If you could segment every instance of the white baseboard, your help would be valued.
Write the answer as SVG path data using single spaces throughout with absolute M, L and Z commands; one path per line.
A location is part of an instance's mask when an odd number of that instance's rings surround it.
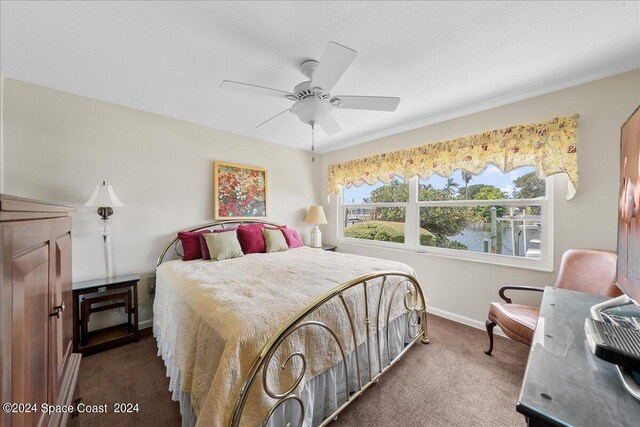
M 153 319 L 149 319 L 145 320 L 139 321 L 138 328 L 139 330 L 149 328 L 151 328 L 153 324 Z
M 432 314 L 460 323 L 485 331 L 486 329 L 485 325 L 483 322 L 470 318 L 460 315 L 436 308 L 432 307 L 428 307 L 427 311 Z M 497 335 L 505 336 L 499 326 L 495 326 L 494 333 Z

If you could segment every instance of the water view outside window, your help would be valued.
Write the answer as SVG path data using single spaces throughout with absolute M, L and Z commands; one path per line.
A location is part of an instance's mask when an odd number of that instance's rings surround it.
M 538 177 L 533 167 L 522 167 L 506 173 L 491 164 L 482 174 L 475 176 L 459 169 L 449 177 L 445 178 L 435 175 L 426 180 L 420 180 L 418 186 L 418 200 L 428 202 L 446 201 L 450 205 L 434 206 L 420 206 L 420 225 L 434 234 L 434 239 L 423 246 L 432 246 L 521 257 L 539 258 L 541 253 L 541 235 L 542 227 L 541 206 L 533 204 L 500 204 L 499 200 L 528 199 L 537 199 L 546 197 L 545 180 Z M 465 201 L 475 201 L 474 206 L 465 206 Z
M 480 175 L 472 175 L 459 169 L 449 177 L 432 176 L 427 180 L 415 179 L 410 190 L 409 184 L 398 177 L 388 184 L 379 183 L 343 190 L 344 217 L 344 236 L 359 239 L 406 243 L 405 230 L 419 230 L 417 245 L 520 257 L 541 258 L 541 238 L 543 223 L 541 201 L 539 205 L 535 200 L 546 200 L 545 180 L 538 178 L 533 167 L 523 167 L 504 173 L 491 164 Z M 405 227 L 407 209 L 416 209 L 418 223 Z M 418 194 L 409 198 L 410 191 L 414 191 Z
M 433 237 L 425 242 L 421 238 L 420 245 L 438 247 L 521 257 L 540 258 L 542 223 L 540 213 L 540 206 L 534 205 L 509 206 L 505 205 L 485 205 L 487 206 L 420 207 L 420 221 L 432 230 Z M 451 219 L 439 225 L 435 220 L 439 217 L 446 217 Z M 436 226 L 431 228 L 429 224 L 436 222 Z

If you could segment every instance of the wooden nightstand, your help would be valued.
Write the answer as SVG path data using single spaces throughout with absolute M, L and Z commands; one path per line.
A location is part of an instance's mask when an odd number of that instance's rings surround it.
M 128 275 L 73 283 L 73 314 L 74 318 L 73 340 L 74 350 L 85 355 L 91 354 L 131 342 L 137 342 L 139 338 L 138 325 L 138 305 L 137 286 L 140 279 L 139 275 Z M 91 331 L 87 330 L 90 316 L 93 313 L 121 308 L 123 308 L 127 317 L 127 322 Z

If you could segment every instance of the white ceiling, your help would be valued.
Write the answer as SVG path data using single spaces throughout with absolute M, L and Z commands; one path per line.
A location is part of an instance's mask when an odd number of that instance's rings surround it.
M 251 83 L 289 91 L 304 78 L 297 67 L 303 59 L 320 59 L 327 43 L 332 40 L 357 50 L 358 56 L 331 94 L 397 96 L 402 98 L 396 113 L 344 110 L 332 113 L 344 130 L 329 137 L 319 130 L 315 140 L 319 151 L 328 151 L 471 112 L 640 67 L 640 2 L 204 2 L 1 2 L 1 72 L 4 76 L 303 149 L 310 148 L 310 128 L 288 113 L 258 129 L 253 127 L 288 107 L 291 101 L 219 89 L 220 81 L 227 79 Z

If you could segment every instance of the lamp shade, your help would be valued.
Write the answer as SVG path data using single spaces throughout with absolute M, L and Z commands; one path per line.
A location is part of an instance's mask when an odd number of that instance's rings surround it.
M 103 180 L 103 184 L 96 187 L 93 194 L 89 200 L 85 203 L 84 207 L 123 207 L 124 205 L 118 198 L 115 193 L 111 185 L 107 185 Z
M 309 209 L 304 222 L 311 224 L 327 224 L 326 217 L 322 206 L 311 205 Z

